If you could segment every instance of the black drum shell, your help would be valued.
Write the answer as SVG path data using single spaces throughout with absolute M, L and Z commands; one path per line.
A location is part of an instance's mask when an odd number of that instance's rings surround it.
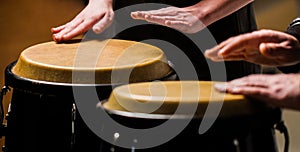
M 5 85 L 12 89 L 12 97 L 10 105 L 10 109 L 7 116 L 7 130 L 5 142 L 5 149 L 10 152 L 30 151 L 34 152 L 43 151 L 51 152 L 56 151 L 71 151 L 73 148 L 74 140 L 74 136 L 72 132 L 72 120 L 74 116 L 74 112 L 72 110 L 74 102 L 73 93 L 72 89 L 75 87 L 85 88 L 89 87 L 96 88 L 98 95 L 100 101 L 108 97 L 113 87 L 121 84 L 112 85 L 110 84 L 76 84 L 58 83 L 41 81 L 28 79 L 17 76 L 11 71 L 16 62 L 14 62 L 7 66 L 5 73 Z M 76 122 L 78 126 L 74 127 L 77 129 L 82 127 L 86 127 L 80 119 L 78 112 L 76 114 L 80 122 Z
M 251 115 L 238 116 L 229 118 L 217 118 L 211 128 L 205 133 L 201 135 L 198 132 L 200 124 L 203 118 L 196 117 L 192 118 L 190 122 L 182 132 L 170 141 L 159 146 L 147 149 L 136 149 L 136 151 L 148 152 L 157 151 L 192 151 L 215 152 L 224 151 L 229 152 L 233 152 L 237 151 L 237 147 L 233 143 L 236 139 L 239 143 L 238 148 L 240 152 L 244 152 L 253 151 L 257 152 L 264 151 L 277 151 L 277 147 L 275 142 L 273 139 L 273 125 L 281 121 L 281 109 L 265 109 L 267 110 Z M 111 110 L 107 110 L 108 114 L 116 121 L 122 125 L 132 128 L 141 129 L 154 127 L 167 121 L 171 116 L 166 115 L 148 114 L 141 114 L 135 113 L 134 115 L 129 112 L 122 112 Z M 110 150 L 113 146 L 114 151 L 130 151 L 130 149 L 119 147 L 107 143 L 102 146 L 100 151 L 103 152 Z M 189 116 L 177 115 L 171 117 L 179 123 L 185 119 L 189 119 Z
M 18 77 L 11 70 L 15 63 L 11 63 L 6 69 L 5 74 L 5 85 L 13 89 L 10 110 L 7 117 L 7 132 L 5 142 L 5 149 L 9 152 L 29 151 L 33 152 L 40 151 L 47 152 L 58 151 L 67 151 L 78 152 L 88 150 L 92 152 L 104 152 L 111 151 L 113 146 L 114 151 L 131 151 L 131 149 L 127 149 L 115 146 L 102 140 L 98 137 L 87 127 L 77 111 L 75 114 L 76 118 L 74 123 L 73 121 L 74 113 L 72 110 L 74 103 L 72 87 L 92 87 L 97 89 L 99 102 L 108 98 L 113 88 L 121 84 L 72 84 L 45 82 Z M 264 151 L 276 151 L 276 144 L 274 140 L 273 126 L 281 120 L 281 109 L 266 109 L 266 110 L 252 115 L 240 116 L 229 118 L 218 118 L 212 127 L 203 135 L 198 135 L 198 128 L 203 118 L 194 118 L 184 130 L 172 140 L 160 146 L 147 149 L 136 149 L 136 151 L 189 151 L 193 150 L 214 152 L 212 151 L 225 151 L 227 152 L 236 151 L 236 148 L 232 142 L 236 138 L 239 142 L 239 147 L 241 152 L 248 152 L 253 151 L 257 152 Z M 157 118 L 153 118 L 151 114 L 146 117 L 131 117 L 125 114 L 120 114 L 113 111 L 107 111 L 114 120 L 126 126 L 134 128 L 147 128 L 155 126 L 165 122 L 168 118 L 167 117 Z M 174 117 L 178 122 L 182 121 L 185 117 Z M 72 122 L 74 125 L 74 133 L 72 133 Z
M 7 120 L 7 129 L 5 137 L 5 150 L 9 152 L 15 152 L 26 151 L 37 152 L 44 151 L 42 152 L 77 151 L 85 150 L 87 146 L 92 145 L 98 148 L 98 146 L 102 141 L 95 135 L 90 130 L 85 124 L 78 111 L 73 112 L 73 104 L 75 103 L 73 93 L 73 88 L 86 89 L 96 89 L 97 94 L 100 102 L 108 98 L 113 88 L 123 84 L 75 84 L 65 83 L 49 82 L 29 79 L 20 77 L 14 74 L 11 70 L 17 62 L 13 62 L 6 67 L 5 74 L 5 85 L 12 90 L 12 96 L 9 111 L 6 118 Z M 176 74 L 170 72 L 170 74 L 160 80 L 176 79 Z M 72 123 L 74 123 L 74 133 L 72 133 Z M 75 121 L 72 120 L 76 117 Z

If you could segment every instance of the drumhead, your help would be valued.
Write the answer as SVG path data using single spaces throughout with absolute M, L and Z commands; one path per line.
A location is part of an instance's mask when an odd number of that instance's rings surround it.
M 170 74 L 172 70 L 168 63 L 164 52 L 160 49 L 151 45 L 139 42 L 125 40 L 111 39 L 99 40 L 75 41 L 66 43 L 46 42 L 29 47 L 22 52 L 15 66 L 13 67 L 12 72 L 16 75 L 23 78 L 51 82 L 88 84 L 86 83 L 104 84 L 121 83 L 124 81 L 129 82 L 151 81 L 165 77 Z M 74 73 L 79 74 L 74 78 Z
M 245 115 L 250 115 L 266 109 L 265 105 L 251 100 L 242 95 L 235 95 L 217 92 L 214 88 L 214 84 L 223 82 L 199 81 L 162 81 L 160 82 L 149 82 L 129 84 L 117 87 L 113 90 L 108 100 L 100 105 L 99 106 L 112 113 L 124 115 L 138 117 L 164 118 L 176 114 L 178 118 L 185 118 L 191 115 L 202 118 L 206 112 L 208 104 L 215 105 L 221 105 L 222 107 L 219 116 L 222 117 L 231 117 Z M 195 112 L 191 114 L 191 110 L 187 107 L 193 106 L 197 106 Z M 178 111 L 179 106 L 182 108 Z

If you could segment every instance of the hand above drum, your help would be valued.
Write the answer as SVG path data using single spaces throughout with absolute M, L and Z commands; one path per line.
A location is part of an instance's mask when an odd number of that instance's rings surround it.
M 278 107 L 293 109 L 300 110 L 300 74 L 283 74 L 269 75 L 255 74 L 257 75 L 252 75 L 245 77 L 233 80 L 223 85 L 219 84 L 214 87 L 221 92 L 226 92 L 234 94 L 242 94 L 249 97 L 262 101 L 270 105 Z
M 259 64 L 277 66 L 281 66 L 292 65 L 300 62 L 300 44 L 298 40 L 294 37 L 288 34 L 282 32 L 270 30 L 261 30 L 250 33 L 244 34 L 228 39 L 215 47 L 206 51 L 204 55 L 214 61 L 224 61 L 243 60 Z
M 112 0 L 90 0 L 88 5 L 71 21 L 61 26 L 57 27 L 51 29 L 53 36 L 52 35 L 53 40 L 58 42 L 72 39 L 72 38 L 84 33 L 90 29 L 91 27 L 95 33 L 100 33 L 104 31 L 112 22 L 114 17 L 114 13 L 112 9 Z
M 195 5 L 183 8 L 171 7 L 163 8 L 158 10 L 133 12 L 132 15 L 133 19 L 145 20 L 154 23 L 166 26 L 188 33 L 195 33 L 201 30 L 205 27 L 222 18 L 236 11 L 252 1 L 253 0 L 237 0 L 233 1 L 229 0 L 228 1 L 220 0 L 214 0 L 210 1 L 201 1 Z M 79 35 L 84 33 L 92 28 L 95 33 L 100 33 L 104 31 L 112 22 L 114 17 L 114 13 L 112 7 L 112 0 L 90 0 L 88 5 L 71 21 L 61 26 L 53 28 L 51 30 L 53 34 L 53 40 L 59 42 L 71 39 Z
M 300 62 L 300 44 L 298 40 L 299 38 L 299 17 L 290 25 L 287 31 L 288 34 L 282 32 L 270 30 L 261 30 L 236 36 L 228 39 L 213 48 L 206 51 L 205 56 L 215 61 L 226 61 L 243 60 L 259 64 L 278 66 L 294 65 Z M 300 110 L 300 74 L 277 74 L 273 75 L 257 74 L 233 80 L 228 82 L 223 85 L 216 85 L 215 88 L 220 91 L 235 94 L 241 94 L 258 100 L 274 106 Z M 295 66 L 291 66 L 288 68 L 299 68 Z
M 173 28 L 182 32 L 187 33 L 194 33 L 198 32 L 207 26 L 232 13 L 252 1 L 250 0 L 240 0 L 230 1 L 212 0 L 210 1 L 201 1 L 194 5 L 182 8 L 174 7 L 168 7 L 156 10 L 132 12 L 131 16 L 135 19 L 144 20 L 153 23 Z
M 205 26 L 196 15 L 197 15 L 197 10 L 193 10 L 186 8 L 171 7 L 168 7 L 157 10 L 147 11 L 142 11 L 132 12 L 131 14 L 132 18 L 139 20 L 146 20 L 146 21 L 165 26 L 176 29 L 183 32 L 188 33 L 195 33 L 205 28 Z

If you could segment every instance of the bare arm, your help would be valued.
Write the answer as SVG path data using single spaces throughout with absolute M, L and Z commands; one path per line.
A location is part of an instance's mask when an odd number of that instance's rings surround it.
M 198 3 L 192 6 L 182 8 L 172 7 L 163 8 L 158 10 L 146 11 L 142 11 L 132 12 L 132 17 L 135 19 L 146 20 L 146 21 L 166 26 L 179 30 L 186 33 L 195 33 L 201 30 L 207 26 L 231 14 L 254 0 L 203 0 Z

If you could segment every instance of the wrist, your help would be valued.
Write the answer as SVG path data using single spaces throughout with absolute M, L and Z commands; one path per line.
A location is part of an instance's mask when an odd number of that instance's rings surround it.
M 206 26 L 207 26 L 213 23 L 212 18 L 211 12 L 210 12 L 211 10 L 212 9 L 205 6 L 202 5 L 202 3 L 198 3 L 198 4 L 184 8 L 185 11 L 190 13 Z
M 112 0 L 87 0 L 90 2 L 88 3 L 101 2 L 105 2 L 112 3 Z

